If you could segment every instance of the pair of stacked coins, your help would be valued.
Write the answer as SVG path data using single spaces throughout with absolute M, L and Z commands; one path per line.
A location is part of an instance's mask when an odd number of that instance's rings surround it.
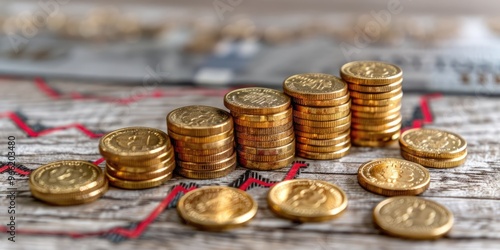
M 341 79 L 332 75 L 316 73 L 294 75 L 289 77 L 284 81 L 283 86 L 284 92 L 288 95 L 292 97 L 295 133 L 297 142 L 296 147 L 297 155 L 305 158 L 314 159 L 336 159 L 344 156 L 348 154 L 351 146 L 350 139 L 350 128 L 351 124 L 350 101 L 349 92 L 346 83 Z
M 206 179 L 217 178 L 225 176 L 234 170 L 237 164 L 236 154 L 234 150 L 234 133 L 233 120 L 230 114 L 223 110 L 213 107 L 207 106 L 195 105 L 178 108 L 172 111 L 167 116 L 167 124 L 168 132 L 173 141 L 177 162 L 176 172 L 184 177 L 196 179 Z
M 342 66 L 340 72 L 342 79 L 348 83 L 352 103 L 351 108 L 352 114 L 351 135 L 353 144 L 360 146 L 378 147 L 387 145 L 396 141 L 400 135 L 401 123 L 402 119 L 400 114 L 402 94 L 402 70 L 398 67 L 388 63 L 368 61 L 354 61 L 346 64 Z
M 449 168 L 456 167 L 463 164 L 466 160 L 467 152 L 467 142 L 459 135 L 446 131 L 434 129 L 412 129 L 404 132 L 399 140 L 402 157 L 406 159 L 420 164 L 427 167 L 436 168 Z
M 60 161 L 47 164 L 40 167 L 33 171 L 30 175 L 29 184 L 32 195 L 36 198 L 50 204 L 57 205 L 74 205 L 92 202 L 101 197 L 108 189 L 108 182 L 101 168 L 89 162 L 73 160 L 74 161 Z
M 295 150 L 295 138 L 294 134 L 292 110 L 290 98 L 283 93 L 273 89 L 253 87 L 251 88 L 244 88 L 232 91 L 225 95 L 224 100 L 224 105 L 231 111 L 235 124 L 237 145 L 238 161 L 241 166 L 252 169 L 261 170 L 269 170 L 282 168 L 287 166 L 294 160 Z
M 101 138 L 99 145 L 100 154 L 106 159 L 106 174 L 109 180 L 110 184 L 116 187 L 127 189 L 142 189 L 154 187 L 161 185 L 172 177 L 172 173 L 175 167 L 175 162 L 173 150 L 170 140 L 166 133 L 157 129 L 145 127 L 129 127 L 113 131 Z

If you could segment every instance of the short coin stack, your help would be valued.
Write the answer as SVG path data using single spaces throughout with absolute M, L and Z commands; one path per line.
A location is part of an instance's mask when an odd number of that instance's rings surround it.
M 50 204 L 57 205 L 74 205 L 92 202 L 101 197 L 108 189 L 108 182 L 101 168 L 89 162 L 74 160 L 68 160 L 55 162 L 39 167 L 30 174 L 29 184 L 32 195 L 36 198 Z
M 224 105 L 230 110 L 235 122 L 237 146 L 238 160 L 241 166 L 252 169 L 261 170 L 270 170 L 282 168 L 287 166 L 294 160 L 295 150 L 295 139 L 294 135 L 292 111 L 290 98 L 283 93 L 273 89 L 253 87 L 238 89 L 227 93 L 224 98 Z
M 106 159 L 106 175 L 113 186 L 126 189 L 142 189 L 155 187 L 160 185 L 172 178 L 172 173 L 175 167 L 175 162 L 173 148 L 166 133 L 157 129 L 145 127 L 129 127 L 113 131 L 101 138 L 99 145 L 100 154 Z
M 342 79 L 348 83 L 352 103 L 351 108 L 352 114 L 351 135 L 352 143 L 359 146 L 380 147 L 385 146 L 394 142 L 399 138 L 402 118 L 400 114 L 402 94 L 402 70 L 398 67 L 394 65 L 382 62 L 366 61 L 353 61 L 342 66 L 340 72 Z
M 438 168 L 449 168 L 456 167 L 463 164 L 466 160 L 467 152 L 467 142 L 459 135 L 446 131 L 434 129 L 411 129 L 404 132 L 399 140 L 401 151 L 401 155 L 406 159 L 420 164 L 427 167 Z
M 217 178 L 225 176 L 233 171 L 237 165 L 236 156 L 234 149 L 234 132 L 233 119 L 229 113 L 218 108 L 207 106 L 196 105 L 178 108 L 172 111 L 167 115 L 167 122 L 168 132 L 173 141 L 177 162 L 176 172 L 184 177 L 196 179 L 208 179 Z
M 350 139 L 350 132 L 351 120 L 349 91 L 345 82 L 341 79 L 332 75 L 316 73 L 308 73 L 290 76 L 284 81 L 283 86 L 284 92 L 292 98 L 294 110 L 293 111 L 296 140 L 296 147 L 297 155 L 309 159 L 336 159 L 344 156 L 348 154 L 351 146 Z

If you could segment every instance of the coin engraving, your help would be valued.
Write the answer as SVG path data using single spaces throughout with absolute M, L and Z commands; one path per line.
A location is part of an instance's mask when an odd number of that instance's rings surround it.
M 395 76 L 402 72 L 396 67 L 390 64 L 379 62 L 365 61 L 361 61 L 355 63 L 349 64 L 349 66 L 345 68 L 345 72 L 350 74 L 356 77 L 365 78 L 387 78 Z
M 303 74 L 295 75 L 290 77 L 285 80 L 285 88 L 287 88 L 294 91 L 310 93 L 328 93 L 328 92 L 344 90 L 347 85 L 340 79 L 331 75 L 325 74 L 313 73 L 308 74 Z
M 225 99 L 235 105 L 242 107 L 253 108 L 264 108 L 277 106 L 285 104 L 290 102 L 290 99 L 282 93 L 276 90 L 263 88 L 243 88 L 245 89 L 236 90 L 227 94 Z
M 204 127 L 220 125 L 220 124 L 225 123 L 230 119 L 230 115 L 226 112 L 217 108 L 206 106 L 187 106 L 173 111 L 169 116 L 171 122 L 175 123 L 179 126 Z
M 408 161 L 384 158 L 385 159 L 375 160 L 370 162 L 362 166 L 360 170 L 363 177 L 368 181 L 375 185 L 393 189 L 400 189 L 404 190 L 427 183 L 429 178 L 429 175 L 424 168 L 420 167 L 416 164 Z
M 454 134 L 445 131 L 430 129 L 419 129 L 417 130 L 413 130 L 409 132 L 404 134 L 401 139 L 405 144 L 412 147 L 416 150 L 421 151 L 425 151 L 431 153 L 444 153 L 449 152 L 462 151 L 466 145 L 466 141 Z
M 131 127 L 118 130 L 112 132 L 103 137 L 101 141 L 103 146 L 102 148 L 106 150 L 112 151 L 116 154 L 125 153 L 146 152 L 160 148 L 164 148 L 167 144 L 166 137 L 163 132 L 155 129 L 146 128 L 138 127 Z
M 80 161 L 64 161 L 53 163 L 43 166 L 32 173 L 31 179 L 31 183 L 40 189 L 49 190 L 46 192 L 63 193 L 69 193 L 81 191 L 81 189 L 87 189 L 96 186 L 101 174 L 100 169 L 92 164 Z

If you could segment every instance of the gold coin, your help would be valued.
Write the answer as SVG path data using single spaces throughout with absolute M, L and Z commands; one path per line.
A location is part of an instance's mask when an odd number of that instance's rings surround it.
M 224 177 L 234 171 L 236 167 L 236 160 L 232 165 L 219 169 L 207 171 L 205 170 L 196 170 L 186 169 L 181 167 L 176 169 L 176 173 L 187 178 L 196 179 L 212 179 Z
M 390 105 L 396 103 L 400 103 L 403 96 L 403 92 L 401 92 L 401 93 L 389 98 L 385 99 L 365 99 L 355 98 L 351 99 L 352 104 L 362 105 L 371 106 L 383 106 Z
M 227 131 L 222 133 L 210 136 L 200 136 L 196 137 L 190 136 L 181 135 L 169 130 L 168 133 L 170 137 L 174 140 L 178 141 L 182 141 L 192 143 L 209 143 L 219 141 L 226 138 L 233 136 L 233 130 L 232 128 Z
M 215 142 L 205 143 L 192 143 L 174 140 L 173 139 L 173 143 L 176 148 L 179 147 L 184 147 L 192 149 L 200 150 L 217 148 L 234 142 L 234 137 L 232 133 L 231 135 L 224 139 Z
M 178 153 L 193 155 L 211 155 L 219 153 L 235 147 L 235 143 L 233 138 L 233 140 L 219 147 L 210 149 L 193 149 L 185 147 L 174 147 L 175 152 Z
M 247 146 L 253 147 L 264 148 L 271 148 L 283 146 L 288 144 L 293 141 L 295 137 L 293 133 L 289 136 L 278 140 L 270 141 L 251 141 L 238 138 L 237 139 L 237 143 L 236 147 L 237 149 L 244 148 Z
M 317 146 L 299 143 L 296 143 L 296 146 L 297 150 L 304 151 L 322 153 L 329 153 L 338 151 L 345 148 L 346 147 L 351 145 L 349 139 L 345 141 L 337 144 L 333 146 Z
M 352 84 L 348 84 L 348 86 L 349 90 L 354 91 L 370 93 L 379 93 L 392 91 L 401 87 L 403 79 L 401 79 L 397 81 L 386 85 L 382 85 L 376 86 L 370 85 Z
M 207 163 L 220 161 L 225 159 L 229 157 L 233 154 L 235 148 L 231 148 L 227 150 L 216 154 L 210 155 L 196 155 L 184 154 L 180 153 L 176 154 L 178 160 L 189 162 L 198 163 Z
M 382 118 L 363 118 L 351 116 L 351 123 L 354 124 L 373 125 L 382 125 L 393 121 L 402 119 L 401 115 L 399 112 Z
M 347 82 L 351 83 L 369 85 L 385 85 L 401 80 L 403 72 L 398 66 L 391 64 L 383 62 L 373 61 L 354 61 L 345 64 L 341 67 L 340 72 L 341 78 Z
M 422 165 L 426 167 L 437 168 L 450 168 L 457 167 L 465 163 L 467 154 L 467 151 L 464 151 L 462 155 L 455 158 L 447 159 L 440 159 L 426 158 L 415 156 L 402 150 L 401 151 L 401 156 L 406 159 L 410 161 L 412 161 Z
M 283 146 L 276 147 L 270 148 L 262 148 L 246 146 L 242 145 L 238 145 L 238 152 L 242 152 L 247 154 L 260 155 L 273 155 L 282 154 L 290 151 L 295 149 L 295 140 L 291 140 L 293 141 Z
M 452 228 L 454 219 L 452 213 L 445 207 L 435 202 L 417 197 L 413 196 L 399 196 L 386 199 L 381 202 L 374 208 L 373 217 L 375 224 L 384 232 L 388 234 L 400 237 L 414 239 L 425 240 L 436 239 L 441 237 L 448 233 Z
M 116 161 L 125 160 L 133 160 L 139 157 L 146 158 L 153 158 L 165 152 L 168 147 L 170 147 L 170 140 L 166 133 L 158 129 L 143 127 L 128 127 L 113 131 L 107 134 L 100 139 L 99 146 L 100 153 L 108 160 Z
M 368 93 L 362 92 L 350 91 L 351 100 L 352 99 L 357 99 L 355 98 L 364 99 L 387 99 L 393 97 L 402 93 L 402 89 L 401 87 L 392 91 L 381 93 Z
M 454 158 L 461 156 L 467 147 L 467 142 L 460 136 L 454 133 L 435 129 L 411 129 L 404 132 L 400 138 L 400 146 L 406 151 L 416 156 L 431 158 L 437 158 L 441 159 Z
M 278 121 L 286 118 L 292 115 L 292 109 L 290 106 L 288 109 L 282 112 L 277 113 L 268 115 L 254 115 L 242 114 L 231 112 L 231 116 L 232 114 L 235 122 L 239 121 L 260 122 L 265 122 Z
M 312 114 L 321 115 L 334 114 L 350 110 L 351 103 L 347 101 L 347 103 L 341 105 L 330 107 L 313 107 L 298 105 L 294 104 L 294 110 L 305 113 Z
M 106 171 L 106 175 L 108 179 L 110 184 L 113 186 L 124 189 L 144 189 L 156 187 L 161 185 L 172 178 L 172 173 L 171 172 L 163 176 L 162 176 L 148 180 L 138 181 L 126 180 L 117 178 L 112 176 L 108 173 Z
M 297 136 L 296 139 L 298 143 L 307 144 L 307 145 L 316 146 L 333 146 L 346 141 L 350 140 L 350 131 L 348 130 L 342 134 L 337 137 L 336 137 L 329 139 L 314 139 L 303 137 Z
M 292 127 L 287 130 L 283 132 L 275 134 L 269 135 L 253 135 L 242 133 L 236 133 L 237 139 L 262 142 L 263 141 L 271 141 L 278 140 L 282 139 L 286 137 L 293 136 L 294 129 Z
M 280 126 L 267 128 L 251 128 L 249 127 L 236 125 L 235 129 L 237 132 L 237 136 L 239 133 L 243 133 L 251 135 L 270 135 L 280 133 L 286 131 L 291 128 L 293 128 L 293 123 L 291 122 Z
M 45 202 L 52 205 L 64 206 L 73 205 L 78 205 L 88 203 L 95 201 L 101 197 L 107 192 L 108 188 L 108 181 L 105 179 L 102 185 L 94 188 L 95 189 L 88 190 L 79 194 L 75 194 L 71 196 L 63 196 L 51 194 L 50 195 L 38 192 L 39 191 L 32 190 L 32 195 L 36 198 Z
M 312 100 L 325 100 L 337 98 L 344 96 L 347 92 L 347 84 L 341 79 L 332 75 L 320 73 L 307 73 L 301 74 L 293 75 L 285 79 L 283 85 L 284 93 L 296 98 Z
M 233 154 L 227 158 L 216 162 L 199 163 L 183 161 L 178 160 L 177 162 L 177 166 L 184 169 L 188 170 L 201 171 L 213 171 L 227 168 L 230 166 L 234 165 L 236 162 L 236 152 L 233 152 Z
M 140 159 L 132 161 L 133 160 L 117 161 L 106 160 L 107 163 L 117 168 L 119 168 L 125 171 L 138 172 L 151 171 L 149 170 L 154 169 L 161 168 L 166 162 L 171 161 L 174 157 L 174 151 L 171 147 L 166 153 L 161 155 L 154 159 L 146 160 L 142 160 Z
M 287 110 L 289 107 L 291 102 L 290 98 L 283 93 L 277 90 L 257 87 L 252 87 L 250 88 L 243 88 L 231 91 L 224 96 L 224 105 L 232 112 L 243 114 L 260 115 L 265 115 L 278 113 Z
M 233 120 L 231 115 L 227 112 L 218 108 L 207 106 L 195 105 L 193 106 L 188 106 L 179 108 L 172 111 L 167 115 L 167 125 L 168 129 L 180 135 L 195 136 L 210 136 L 223 133 L 233 128 Z
M 342 135 L 345 133 L 349 133 L 350 135 L 350 130 L 348 127 L 346 130 L 337 132 L 327 133 L 317 134 L 319 133 L 312 133 L 304 132 L 297 130 L 295 132 L 296 137 L 301 137 L 318 140 L 324 140 L 333 139 Z
M 336 120 L 347 116 L 350 114 L 350 110 L 345 111 L 332 114 L 320 115 L 305 113 L 298 111 L 294 110 L 293 114 L 294 118 L 305 119 L 303 120 L 322 121 L 327 121 Z
M 284 159 L 294 155 L 295 153 L 295 148 L 291 150 L 280 154 L 272 155 L 260 155 L 248 154 L 242 151 L 237 151 L 238 155 L 239 158 L 242 159 L 254 161 L 263 162 L 275 161 Z
M 358 105 L 352 104 L 351 106 L 351 110 L 365 112 L 387 112 L 392 110 L 396 108 L 401 109 L 401 103 L 395 103 L 390 105 L 384 106 L 370 106 Z
M 292 122 L 293 120 L 293 116 L 289 116 L 281 120 L 276 121 L 262 122 L 254 122 L 241 120 L 235 121 L 235 124 L 242 126 L 253 128 L 266 128 L 275 127 L 283 125 L 285 125 Z
M 325 100 L 313 100 L 296 98 L 292 98 L 292 102 L 295 104 L 306 106 L 312 106 L 321 107 L 319 106 L 326 107 L 337 106 L 349 102 L 350 98 L 350 95 L 347 91 L 345 95 L 338 98 L 331 99 Z
M 30 174 L 29 183 L 30 189 L 35 192 L 42 193 L 48 196 L 50 195 L 71 196 L 78 195 L 86 191 L 95 189 L 95 188 L 103 185 L 105 178 L 101 168 L 87 161 L 72 160 L 54 162 L 44 165 L 36 169 Z
M 204 187 L 193 190 L 181 197 L 177 205 L 177 210 L 180 216 L 188 223 L 205 230 L 221 230 L 228 229 L 243 225 L 249 222 L 257 214 L 258 205 L 256 201 L 247 193 L 241 190 L 235 188 L 220 186 L 212 186 L 208 187 Z
M 355 123 L 351 123 L 351 127 L 354 129 L 368 131 L 382 131 L 386 130 L 395 126 L 401 126 L 401 119 L 399 119 L 387 123 L 385 124 L 375 125 L 359 124 Z
M 296 150 L 296 156 L 298 156 L 304 158 L 316 160 L 329 160 L 338 159 L 349 154 L 351 146 L 350 144 L 346 144 L 348 145 L 344 148 L 340 150 L 333 152 L 323 153 L 313 152 L 302 150 Z
M 351 120 L 351 116 L 349 115 L 335 120 L 327 121 L 319 121 L 307 120 L 301 119 L 296 117 L 293 119 L 295 124 L 312 127 L 319 128 L 329 128 L 343 125 L 348 124 L 350 124 Z
M 281 182 L 273 186 L 268 192 L 267 201 L 271 210 L 279 216 L 295 221 L 306 222 L 314 222 L 330 220 L 338 216 L 346 209 L 348 201 L 345 192 L 339 187 L 333 184 L 323 181 L 318 180 L 296 179 Z
M 352 110 L 351 115 L 352 113 L 352 117 L 366 118 L 370 119 L 383 118 L 389 117 L 395 114 L 400 114 L 400 112 L 401 106 L 400 106 L 386 112 L 364 112 Z
M 242 166 L 250 169 L 257 170 L 263 170 L 263 171 L 280 169 L 288 166 L 292 163 L 294 159 L 294 155 L 284 159 L 273 161 L 266 162 L 254 161 L 242 158 L 238 158 L 238 163 Z
M 430 175 L 428 170 L 419 164 L 401 159 L 391 158 L 380 158 L 362 164 L 358 170 L 358 181 L 361 186 L 371 192 L 387 196 L 410 195 L 417 195 L 422 193 L 429 187 L 430 181 Z
M 175 161 L 173 161 L 161 168 L 148 172 L 143 172 L 141 173 L 124 171 L 117 169 L 114 167 L 108 164 L 106 164 L 106 172 L 110 175 L 119 179 L 129 180 L 134 181 L 139 181 L 148 180 L 160 177 L 172 172 L 174 170 L 175 166 Z
M 313 127 L 297 124 L 295 126 L 296 131 L 300 131 L 308 133 L 324 134 L 327 133 L 336 133 L 344 131 L 350 128 L 351 123 L 347 123 L 333 127 L 327 128 L 323 128 Z
M 400 134 L 401 125 L 397 125 L 397 126 L 381 131 L 369 131 L 361 130 L 351 129 L 351 136 L 356 138 L 369 139 L 382 139 L 387 138 L 388 140 L 394 138 L 395 135 L 396 137 L 396 134 Z
M 357 146 L 366 147 L 384 147 L 388 146 L 393 145 L 397 142 L 397 137 L 396 139 L 382 140 L 369 140 L 354 138 L 352 138 L 351 141 L 352 144 Z

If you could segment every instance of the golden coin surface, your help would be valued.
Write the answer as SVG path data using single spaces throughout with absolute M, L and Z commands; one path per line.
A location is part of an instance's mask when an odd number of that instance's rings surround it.
M 308 133 L 324 134 L 329 133 L 336 133 L 344 131 L 350 128 L 350 122 L 348 122 L 343 124 L 335 126 L 336 127 L 323 128 L 313 127 L 297 124 L 295 124 L 295 127 L 296 131 L 300 131 Z
M 294 118 L 305 119 L 303 120 L 322 121 L 327 121 L 336 120 L 347 116 L 350 115 L 350 110 L 345 111 L 332 114 L 320 115 L 306 113 L 294 110 L 293 114 Z
M 341 67 L 340 72 L 342 79 L 350 83 L 360 84 L 367 85 L 386 85 L 397 81 L 401 79 L 403 72 L 398 66 L 391 64 L 383 62 L 375 61 L 354 61 L 345 64 Z
M 213 142 L 207 143 L 193 143 L 175 140 L 173 140 L 173 143 L 176 148 L 179 147 L 184 147 L 192 149 L 200 150 L 209 149 L 213 149 L 221 147 L 234 142 L 234 131 L 231 135 L 221 140 Z
M 94 188 L 90 190 L 69 196 L 65 196 L 50 194 L 41 193 L 32 189 L 32 195 L 36 198 L 50 204 L 62 206 L 77 205 L 93 202 L 101 197 L 107 192 L 108 188 L 108 181 L 105 179 L 102 185 Z
M 392 97 L 385 99 L 363 99 L 357 98 L 351 99 L 353 105 L 354 104 L 360 105 L 375 106 L 383 106 L 390 105 L 396 103 L 400 103 L 403 96 L 403 92 L 400 93 Z
M 350 124 L 351 120 L 351 116 L 349 115 L 335 120 L 326 121 L 322 121 L 306 120 L 295 117 L 294 118 L 293 120 L 295 124 L 312 127 L 323 128 L 329 128 L 343 125 L 347 123 Z
M 166 133 L 157 129 L 145 127 L 127 127 L 110 132 L 101 138 L 99 142 L 99 148 L 100 152 L 106 159 L 110 159 L 114 161 L 118 161 L 125 158 L 133 158 L 149 156 L 154 157 L 163 153 L 170 145 L 170 140 Z
M 460 136 L 454 133 L 436 129 L 410 129 L 403 133 L 400 138 L 400 146 L 406 151 L 416 156 L 431 158 L 454 158 L 460 156 L 467 149 L 467 142 Z
M 351 129 L 351 135 L 352 137 L 368 139 L 375 139 L 392 138 L 396 134 L 400 134 L 401 124 L 398 125 L 393 127 L 382 131 L 369 131 L 363 130 Z
M 176 173 L 183 176 L 187 178 L 196 179 L 209 179 L 220 178 L 225 176 L 229 174 L 235 170 L 237 164 L 235 161 L 233 164 L 223 168 L 215 170 L 208 171 L 202 170 L 194 170 L 182 168 L 183 167 L 176 168 Z
M 296 156 L 298 156 L 304 158 L 316 160 L 329 160 L 338 159 L 347 155 L 350 151 L 351 145 L 347 144 L 348 145 L 344 148 L 340 150 L 333 152 L 323 153 L 313 152 L 302 150 L 296 150 Z
M 257 202 L 247 193 L 241 190 L 235 188 L 219 186 L 212 186 L 208 187 L 204 187 L 193 190 L 181 197 L 177 205 L 177 210 L 180 216 L 188 223 L 205 230 L 221 230 L 228 229 L 243 225 L 250 221 L 256 215 L 258 207 Z
M 251 135 L 270 135 L 279 133 L 289 130 L 287 129 L 293 128 L 293 123 L 291 122 L 280 126 L 267 128 L 254 128 L 243 126 L 235 125 L 235 130 L 239 133 L 245 133 Z
M 377 93 L 388 92 L 396 89 L 401 87 L 403 79 L 397 81 L 396 82 L 385 85 L 376 86 L 370 85 L 352 84 L 348 84 L 348 86 L 349 90 L 361 92 L 373 93 Z
M 287 158 L 294 155 L 295 154 L 295 150 L 293 147 L 290 151 L 284 152 L 280 154 L 270 155 L 259 155 L 246 153 L 242 151 L 237 151 L 238 155 L 238 156 L 241 160 L 241 158 L 248 160 L 254 161 L 265 162 L 280 160 Z
M 366 147 L 385 147 L 387 146 L 396 145 L 397 139 L 399 138 L 394 139 L 384 140 L 366 140 L 362 139 L 352 138 L 351 141 L 352 144 L 357 146 Z
M 150 158 L 146 159 L 138 157 L 139 158 L 125 158 L 121 159 L 118 161 L 114 161 L 111 159 L 106 159 L 106 162 L 115 166 L 123 166 L 127 168 L 142 169 L 146 166 L 147 166 L 153 169 L 155 165 L 163 164 L 162 163 L 174 157 L 174 151 L 172 146 L 168 150 L 155 158 Z
M 178 141 L 182 141 L 192 143 L 209 143 L 214 142 L 233 136 L 233 130 L 232 128 L 222 133 L 209 136 L 191 136 L 181 135 L 169 130 L 168 133 L 170 137 L 174 140 Z
M 316 107 L 304 106 L 295 104 L 294 106 L 294 110 L 305 113 L 312 114 L 321 115 L 334 114 L 350 110 L 351 103 L 349 102 L 336 106 L 328 107 Z
M 292 135 L 294 132 L 293 126 L 287 130 L 283 132 L 269 135 L 252 135 L 244 133 L 238 133 L 236 134 L 237 138 L 245 140 L 256 141 L 258 142 L 267 141 L 279 140 Z
M 312 152 L 323 153 L 329 153 L 338 151 L 343 149 L 351 145 L 350 143 L 350 139 L 349 139 L 332 146 L 317 146 L 299 143 L 296 143 L 296 146 L 297 150 Z
M 293 155 L 289 157 L 284 159 L 273 161 L 266 162 L 254 161 L 242 158 L 238 158 L 238 163 L 242 166 L 250 169 L 259 170 L 274 170 L 283 168 L 288 166 L 294 161 L 294 157 Z
M 394 104 L 383 106 L 372 106 L 360 105 L 352 104 L 351 106 L 351 110 L 365 112 L 385 112 L 390 111 L 396 108 L 401 109 L 401 103 L 394 103 Z
M 289 95 L 296 98 L 314 100 L 324 100 L 338 98 L 344 96 L 347 92 L 347 84 L 341 79 L 332 75 L 320 73 L 307 73 L 301 74 L 293 75 L 285 79 L 283 86 L 284 92 Z
M 235 147 L 234 139 L 226 144 L 220 146 L 220 147 L 209 149 L 193 149 L 181 146 L 179 147 L 174 147 L 175 152 L 178 153 L 194 155 L 211 155 L 219 153 Z
M 215 162 L 223 160 L 229 157 L 233 154 L 235 148 L 231 148 L 227 150 L 216 154 L 208 155 L 193 155 L 181 153 L 177 153 L 176 155 L 178 160 L 197 163 L 204 163 Z
M 401 94 L 402 92 L 402 87 L 400 87 L 396 89 L 388 92 L 378 93 L 368 93 L 364 92 L 350 91 L 351 100 L 352 99 L 357 99 L 355 98 L 364 99 L 387 99 Z
M 351 116 L 351 123 L 354 124 L 373 125 L 382 125 L 393 121 L 402 119 L 401 114 L 399 113 L 395 113 L 393 114 L 383 118 L 363 118 Z
M 183 161 L 178 160 L 177 162 L 177 166 L 184 169 L 198 171 L 213 171 L 226 168 L 235 164 L 237 156 L 236 157 L 236 152 L 233 152 L 233 154 L 227 158 L 216 162 L 213 162 L 199 163 Z
M 227 112 L 221 109 L 208 106 L 194 105 L 179 108 L 172 111 L 167 115 L 167 125 L 168 129 L 180 135 L 195 136 L 210 136 L 223 133 L 233 128 L 233 120 L 231 115 Z
M 271 148 L 280 147 L 288 144 L 294 140 L 295 138 L 294 134 L 292 134 L 287 137 L 282 138 L 282 139 L 270 141 L 253 141 L 242 139 L 237 137 L 237 144 L 236 148 L 238 149 L 242 149 L 246 147 L 247 146 L 251 147 L 266 148 Z
M 396 236 L 406 238 L 424 240 L 440 238 L 450 231 L 453 225 L 454 219 L 453 214 L 445 207 L 433 201 L 428 200 L 413 196 L 396 196 L 384 200 L 375 207 L 373 213 L 373 217 L 375 224 L 384 232 Z
M 297 136 L 296 139 L 298 143 L 307 144 L 307 145 L 316 146 L 333 146 L 346 141 L 350 140 L 350 132 L 349 130 L 336 137 L 329 139 L 314 139 L 303 137 Z
M 232 112 L 231 113 L 235 121 L 236 122 L 240 121 L 259 122 L 263 122 L 278 121 L 286 118 L 292 115 L 292 109 L 290 106 L 287 110 L 275 114 L 265 115 L 254 115 L 240 114 Z
M 351 127 L 354 129 L 360 130 L 371 131 L 383 131 L 399 125 L 400 127 L 401 125 L 401 118 L 384 124 L 379 124 L 369 125 L 365 124 L 351 123 Z
M 293 116 L 291 115 L 283 119 L 275 121 L 271 121 L 257 122 L 241 120 L 235 121 L 235 124 L 242 126 L 253 128 L 266 128 L 282 126 L 292 122 L 293 120 Z
M 352 110 L 351 114 L 353 118 L 354 117 L 371 119 L 376 119 L 380 118 L 384 119 L 388 117 L 390 117 L 396 114 L 400 114 L 400 112 L 401 106 L 396 106 L 396 108 L 386 112 L 365 112 Z
M 286 152 L 288 152 L 294 149 L 295 149 L 295 139 L 291 142 L 283 146 L 270 148 L 263 148 L 247 146 L 242 145 L 238 145 L 238 152 L 242 152 L 247 154 L 262 155 L 273 155 L 282 154 Z
M 29 183 L 30 189 L 40 193 L 59 195 L 69 195 L 78 194 L 95 188 L 100 186 L 104 183 L 105 179 L 101 168 L 89 162 L 77 160 L 67 160 L 54 162 L 44 165 L 34 170 L 30 175 Z
M 121 162 L 118 163 L 107 161 L 106 164 L 111 166 L 115 169 L 121 171 L 137 173 L 142 173 L 151 172 L 165 167 L 165 165 L 168 165 L 175 161 L 175 157 L 172 148 L 171 150 L 170 149 L 171 153 L 170 152 L 169 157 L 164 159 L 163 161 L 152 164 L 145 164 L 147 163 L 142 164 L 134 162 L 123 163 Z M 127 164 L 129 165 L 124 165 Z
M 113 186 L 120 188 L 127 189 L 144 189 L 156 187 L 161 185 L 172 178 L 172 174 L 171 172 L 166 174 L 166 175 L 151 179 L 147 180 L 136 181 L 130 180 L 126 180 L 118 178 L 112 176 L 107 172 L 106 171 L 106 175 L 110 184 Z
M 224 105 L 232 112 L 243 114 L 260 115 L 265 115 L 278 113 L 286 110 L 289 108 L 291 101 L 289 97 L 283 93 L 277 90 L 266 88 L 252 87 L 250 88 L 243 88 L 231 91 L 224 96 Z
M 342 131 L 329 133 L 311 133 L 299 131 L 300 130 L 295 131 L 296 138 L 297 137 L 301 137 L 318 140 L 326 140 L 333 139 L 342 135 L 345 133 L 349 133 L 350 135 L 350 130 L 348 127 L 347 129 Z
M 269 190 L 267 198 L 268 204 L 271 210 L 279 216 L 296 221 L 305 222 L 324 221 L 332 219 L 338 216 L 346 209 L 348 202 L 347 196 L 343 190 L 337 186 L 326 181 L 302 179 L 294 179 L 281 182 L 275 185 Z
M 327 107 L 336 106 L 347 103 L 350 99 L 350 95 L 349 92 L 345 92 L 347 93 L 343 96 L 337 98 L 324 100 L 315 100 L 296 98 L 292 98 L 292 102 L 295 104 L 306 106 Z
M 175 161 L 173 161 L 166 165 L 165 165 L 161 168 L 148 172 L 143 172 L 141 173 L 124 171 L 117 169 L 111 165 L 107 164 L 106 165 L 106 172 L 110 175 L 119 179 L 121 179 L 135 181 L 147 180 L 157 178 L 165 175 L 172 172 L 174 170 L 175 166 Z
M 426 158 L 415 156 L 402 150 L 401 151 L 401 156 L 406 159 L 410 161 L 412 161 L 422 165 L 426 167 L 437 168 L 450 168 L 457 167 L 465 163 L 467 154 L 467 151 L 464 151 L 462 155 L 455 158 L 447 159 L 440 159 Z
M 387 196 L 408 195 L 417 195 L 422 193 L 429 187 L 430 181 L 430 175 L 428 170 L 419 164 L 405 160 L 393 158 L 380 158 L 362 164 L 358 170 L 358 183 L 364 188 L 374 193 Z

